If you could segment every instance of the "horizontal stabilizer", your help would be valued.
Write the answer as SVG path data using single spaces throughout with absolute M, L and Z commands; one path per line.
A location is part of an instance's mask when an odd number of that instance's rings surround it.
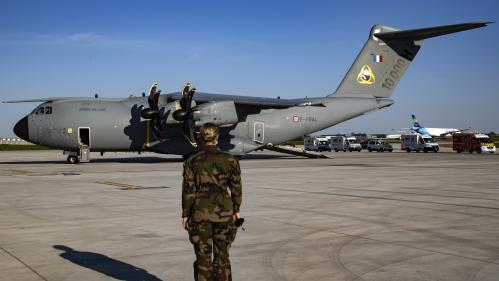
M 426 28 L 407 30 L 395 31 L 378 33 L 373 34 L 378 38 L 384 41 L 393 40 L 415 40 L 415 41 L 453 33 L 486 26 L 492 22 L 478 22 L 476 23 L 466 23 Z

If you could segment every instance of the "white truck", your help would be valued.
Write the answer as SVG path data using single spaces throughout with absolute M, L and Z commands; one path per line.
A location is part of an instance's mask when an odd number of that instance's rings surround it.
M 355 137 L 336 136 L 332 136 L 334 137 L 331 137 L 331 149 L 332 149 L 336 152 L 340 151 L 341 150 L 345 152 L 348 150 L 348 151 L 353 152 L 351 151 L 356 151 L 361 152 L 362 148 L 361 144 L 357 142 Z
M 319 140 L 314 136 L 304 136 L 304 149 L 308 151 L 318 151 L 319 144 Z
M 321 137 L 309 136 L 305 136 L 304 139 L 304 149 L 310 151 L 322 152 L 323 151 L 331 151 L 330 137 Z
M 422 151 L 426 153 L 429 151 L 438 152 L 439 150 L 439 145 L 429 136 L 422 135 L 418 133 L 413 134 L 401 135 L 401 150 L 405 150 L 408 152 L 414 151 L 418 152 Z

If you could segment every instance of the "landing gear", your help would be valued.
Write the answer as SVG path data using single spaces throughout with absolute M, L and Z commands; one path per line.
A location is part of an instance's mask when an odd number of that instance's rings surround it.
M 66 161 L 68 164 L 72 164 L 85 163 L 90 161 L 90 150 L 88 146 L 85 146 L 81 145 L 78 151 L 64 151 L 63 153 L 68 156 Z
M 74 155 L 69 155 L 67 158 L 67 163 L 70 164 L 77 164 L 79 161 L 78 157 Z

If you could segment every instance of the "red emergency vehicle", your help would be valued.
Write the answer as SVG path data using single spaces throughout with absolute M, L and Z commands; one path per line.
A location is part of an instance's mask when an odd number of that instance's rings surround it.
M 477 153 L 486 152 L 494 153 L 496 149 L 494 142 L 490 139 L 488 135 L 483 134 L 479 133 L 453 133 L 453 149 L 459 153 L 466 151 L 470 153 L 477 152 Z

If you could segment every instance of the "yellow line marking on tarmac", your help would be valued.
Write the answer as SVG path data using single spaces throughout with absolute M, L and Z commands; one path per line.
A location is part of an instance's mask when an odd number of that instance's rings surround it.
M 120 187 L 119 189 L 125 190 L 126 189 L 130 189 L 141 188 L 141 186 L 130 184 L 116 182 L 110 181 L 96 181 L 95 183 L 106 185 L 114 186 L 116 187 Z

